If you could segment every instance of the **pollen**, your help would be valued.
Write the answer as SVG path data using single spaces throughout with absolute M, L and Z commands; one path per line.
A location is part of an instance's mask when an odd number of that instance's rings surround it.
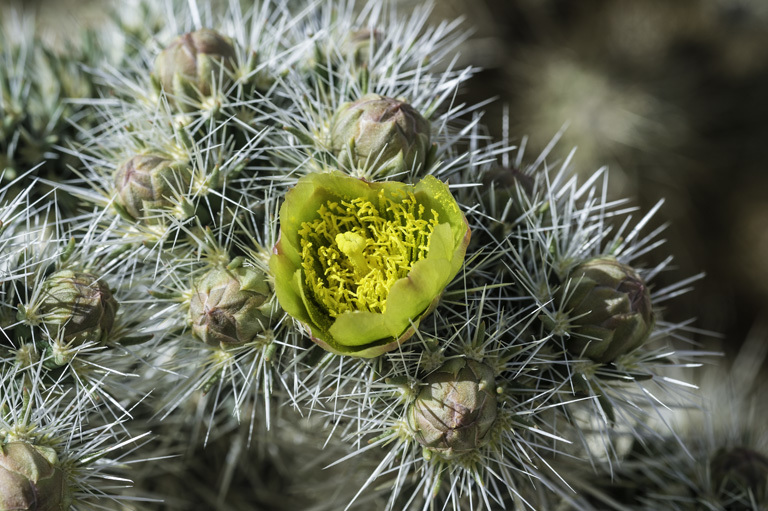
M 438 219 L 437 211 L 429 211 L 410 193 L 403 193 L 402 200 L 394 200 L 381 190 L 375 203 L 362 198 L 349 200 L 329 201 L 320 207 L 316 220 L 302 223 L 300 234 L 304 280 L 318 305 L 334 318 L 346 312 L 355 311 L 384 312 L 389 291 L 396 281 L 407 276 L 414 263 L 426 257 L 430 238 Z

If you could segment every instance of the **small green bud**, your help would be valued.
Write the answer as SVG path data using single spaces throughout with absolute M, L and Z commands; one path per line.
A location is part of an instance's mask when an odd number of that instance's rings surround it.
M 42 320 L 52 335 L 67 343 L 80 344 L 87 342 L 102 342 L 106 340 L 113 325 L 119 305 L 106 284 L 90 273 L 61 270 L 49 276 L 43 283 L 43 297 L 38 310 Z
M 155 59 L 154 73 L 164 91 L 174 97 L 191 97 L 197 99 L 210 95 L 212 86 L 220 75 L 229 80 L 236 57 L 236 52 L 230 40 L 212 29 L 202 29 L 179 36 L 166 47 Z
M 270 327 L 277 317 L 270 299 L 273 293 L 267 281 L 267 275 L 261 271 L 250 267 L 231 268 L 213 268 L 195 282 L 189 310 L 189 319 L 194 335 L 208 345 L 225 347 L 241 345 L 252 341 Z
M 563 308 L 570 317 L 570 339 L 566 342 L 567 350 L 578 356 L 584 356 L 596 362 L 606 363 L 642 345 L 650 334 L 654 324 L 654 316 L 648 287 L 633 269 L 611 257 L 599 257 L 587 261 L 579 265 L 570 273 L 566 301 Z
M 754 450 L 744 447 L 736 447 L 730 449 L 722 448 L 718 450 L 710 461 L 710 470 L 711 480 L 715 491 L 723 497 L 730 499 L 738 495 L 748 496 L 748 492 L 752 493 L 760 504 L 767 505 L 768 491 L 768 457 Z
M 440 453 L 443 457 L 448 458 L 483 446 L 489 439 L 488 434 L 494 424 L 497 414 L 496 384 L 493 370 L 486 364 L 469 359 L 452 359 L 426 377 L 423 386 L 408 411 L 408 421 L 417 441 L 424 447 Z
M 0 511 L 67 511 L 70 507 L 71 501 L 63 472 L 58 466 L 58 460 L 54 450 L 41 446 L 34 446 L 25 442 L 13 442 L 0 446 Z
M 381 43 L 383 39 L 381 32 L 366 28 L 352 31 L 345 40 L 342 46 L 342 54 L 351 57 L 357 66 L 362 66 L 366 65 L 370 60 L 371 55 Z
M 31 367 L 40 360 L 40 355 L 34 343 L 21 345 L 15 352 L 15 361 L 20 367 L 24 368 Z
M 129 215 L 137 220 L 141 219 L 148 220 L 152 209 L 167 208 L 172 205 L 170 198 L 187 188 L 190 181 L 190 174 L 188 170 L 168 159 L 155 155 L 148 154 L 134 156 L 121 165 L 116 171 L 114 176 L 115 180 L 116 202 Z
M 392 174 L 412 170 L 417 172 L 425 166 L 430 148 L 430 123 L 409 104 L 399 100 L 374 94 L 369 94 L 354 102 L 343 104 L 335 114 L 332 122 L 330 140 L 332 150 L 339 160 L 341 165 L 384 174 Z
M 529 175 L 515 167 L 495 167 L 485 174 L 483 180 L 483 185 L 490 185 L 493 181 L 499 190 L 516 191 L 519 187 L 522 191 L 522 193 L 531 196 L 534 192 L 535 180 L 533 176 Z
M 497 167 L 490 170 L 483 175 L 482 184 L 487 197 L 489 212 L 498 219 L 506 211 L 506 215 L 503 220 L 510 221 L 514 220 L 528 212 L 530 205 L 535 203 L 538 199 L 535 188 L 535 178 L 514 167 Z M 503 237 L 507 232 L 495 233 Z

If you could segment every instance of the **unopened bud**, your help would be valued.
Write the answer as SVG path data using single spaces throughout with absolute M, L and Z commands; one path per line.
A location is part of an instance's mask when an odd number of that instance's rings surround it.
M 449 361 L 425 378 L 424 385 L 409 410 L 408 420 L 418 442 L 425 447 L 437 452 L 447 458 L 481 447 L 487 442 L 489 433 L 497 417 L 497 403 L 495 377 L 492 369 L 483 363 L 467 359 L 455 359 Z
M 46 447 L 32 445 L 25 442 L 12 442 L 0 447 L 0 511 L 65 511 L 70 508 L 71 500 L 68 493 L 63 471 L 57 466 L 58 460 L 55 451 Z
M 236 59 L 235 49 L 229 39 L 210 29 L 201 29 L 180 36 L 170 43 L 157 57 L 155 61 L 154 72 L 160 84 L 165 92 L 175 97 L 190 97 L 197 98 L 211 95 L 212 84 L 221 77 L 227 80 Z
M 68 343 L 81 344 L 85 342 L 102 342 L 106 340 L 113 325 L 119 305 L 106 284 L 90 273 L 61 270 L 49 276 L 43 283 L 43 297 L 39 309 L 42 321 L 46 326 L 50 335 Z
M 768 457 L 761 453 L 746 447 L 736 447 L 730 449 L 722 448 L 717 451 L 710 462 L 710 468 L 711 478 L 715 491 L 731 500 L 743 495 L 748 500 L 750 491 L 760 504 L 768 507 L 768 501 L 763 500 L 768 498 Z
M 146 154 L 132 157 L 119 167 L 115 174 L 116 201 L 125 211 L 129 215 L 135 219 L 149 221 L 152 217 L 152 211 L 169 207 L 173 205 L 172 198 L 185 190 L 190 182 L 190 175 L 189 171 L 170 160 L 156 155 Z
M 334 116 L 331 129 L 331 147 L 342 165 L 348 166 L 382 174 L 392 174 L 407 171 L 419 171 L 426 163 L 430 147 L 430 124 L 422 115 L 409 104 L 399 100 L 374 94 L 369 94 L 356 101 L 342 105 Z
M 270 327 L 277 318 L 271 301 L 272 291 L 267 281 L 267 275 L 258 269 L 247 267 L 238 267 L 233 269 L 215 268 L 206 273 L 195 283 L 189 309 L 189 318 L 194 335 L 207 344 L 213 346 L 235 346 L 250 342 Z
M 611 257 L 599 257 L 585 262 L 576 267 L 569 276 L 569 288 L 564 291 L 566 295 L 564 309 L 571 319 L 570 339 L 566 341 L 567 350 L 578 356 L 584 356 L 597 362 L 606 363 L 642 345 L 650 334 L 654 324 L 654 317 L 648 288 L 635 270 Z

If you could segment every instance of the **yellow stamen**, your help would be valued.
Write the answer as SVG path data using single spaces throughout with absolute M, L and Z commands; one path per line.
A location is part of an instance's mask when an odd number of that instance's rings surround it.
M 410 192 L 397 202 L 389 198 L 381 191 L 377 198 L 378 205 L 362 198 L 339 202 L 329 201 L 320 208 L 316 220 L 303 223 L 300 232 L 305 283 L 318 303 L 332 318 L 348 311 L 384 312 L 390 288 L 397 280 L 406 277 L 415 262 L 426 257 L 430 237 L 438 220 L 436 211 L 430 210 L 430 218 L 425 218 L 425 209 Z

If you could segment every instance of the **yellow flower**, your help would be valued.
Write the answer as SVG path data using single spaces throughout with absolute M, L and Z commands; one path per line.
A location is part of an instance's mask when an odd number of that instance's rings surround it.
M 306 176 L 289 192 L 280 211 L 281 235 L 270 262 L 270 267 L 275 277 L 275 289 L 278 300 L 285 311 L 309 327 L 314 341 L 326 349 L 337 354 L 373 357 L 395 348 L 413 334 L 420 320 L 435 307 L 443 290 L 458 272 L 463 262 L 470 234 L 467 222 L 445 184 L 430 176 L 415 185 L 393 182 L 372 183 L 334 172 Z

